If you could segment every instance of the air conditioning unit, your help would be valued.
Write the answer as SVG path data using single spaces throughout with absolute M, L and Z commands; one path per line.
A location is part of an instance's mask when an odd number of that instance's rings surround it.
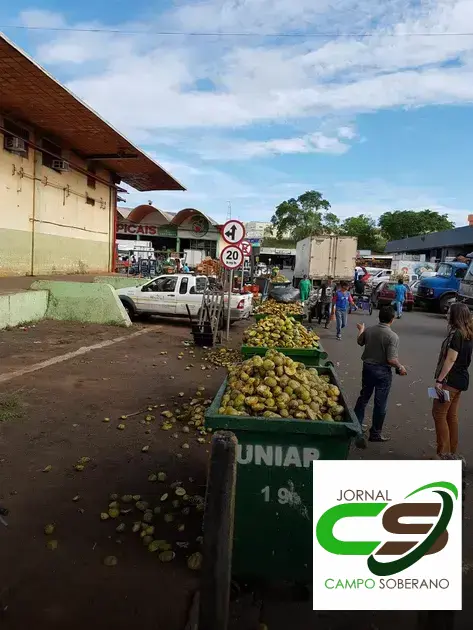
M 53 160 L 52 161 L 52 168 L 59 171 L 70 171 L 70 166 L 68 162 L 63 160 L 55 159 Z
M 25 140 L 13 136 L 5 135 L 4 140 L 4 146 L 6 150 L 16 153 L 21 154 L 27 154 L 27 146 Z

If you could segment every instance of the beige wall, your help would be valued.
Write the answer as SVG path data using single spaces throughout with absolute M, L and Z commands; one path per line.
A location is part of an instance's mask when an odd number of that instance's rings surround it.
M 86 175 L 75 170 L 59 173 L 42 165 L 42 153 L 29 147 L 28 159 L 4 150 L 4 136 L 0 131 L 0 275 L 11 275 L 67 273 L 94 273 L 111 271 L 114 237 L 114 197 L 110 200 L 110 187 L 97 181 L 95 189 L 88 187 Z M 71 151 L 62 150 L 62 158 L 86 169 L 86 163 Z M 97 176 L 110 182 L 110 174 L 97 165 Z M 94 206 L 86 203 L 86 193 L 96 201 Z M 40 138 L 29 137 L 39 145 Z

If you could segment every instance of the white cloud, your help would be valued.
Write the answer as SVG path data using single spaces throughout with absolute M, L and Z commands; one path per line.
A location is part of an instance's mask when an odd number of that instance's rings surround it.
M 69 76 L 68 86 L 122 131 L 156 151 L 157 161 L 163 161 L 158 148 L 164 146 L 171 157 L 164 163 L 190 190 L 182 199 L 175 193 L 159 193 L 169 209 L 212 203 L 212 213 L 225 216 L 227 199 L 235 201 L 245 219 L 255 215 L 268 218 L 277 202 L 314 186 L 296 181 L 282 188 L 293 174 L 283 173 L 256 187 L 220 168 L 208 168 L 201 159 L 255 159 L 280 155 L 323 153 L 344 154 L 355 142 L 361 142 L 356 130 L 356 114 L 392 108 L 420 107 L 433 104 L 461 104 L 473 102 L 473 36 L 411 36 L 415 33 L 443 34 L 473 31 L 473 4 L 472 0 L 391 0 L 388 4 L 369 0 L 177 0 L 169 12 L 145 21 L 138 16 L 131 22 L 113 27 L 130 30 L 247 33 L 306 32 L 307 38 L 241 37 L 162 37 L 151 33 L 137 36 L 105 33 L 35 32 L 36 56 L 56 74 Z M 369 199 L 365 194 L 333 202 L 337 214 L 371 212 L 375 216 L 393 207 L 443 207 L 461 224 L 464 210 L 440 201 L 442 192 L 420 195 L 414 190 L 389 198 L 380 191 Z M 69 23 L 60 15 L 44 11 L 28 11 L 21 14 L 22 23 L 32 26 L 108 26 L 97 22 L 82 24 Z M 172 149 L 193 154 L 193 163 L 185 163 L 172 156 Z M 309 35 L 315 31 L 329 34 L 325 37 Z M 355 36 L 369 30 L 371 37 Z
M 265 39 L 259 38 L 160 38 L 156 36 L 120 36 L 108 34 L 64 33 L 55 35 L 38 49 L 39 58 L 48 65 L 73 63 L 79 66 L 95 60 L 99 65 L 68 84 L 71 88 L 114 123 L 141 131 L 210 127 L 241 128 L 264 122 L 289 122 L 306 117 L 359 113 L 394 107 L 471 102 L 473 98 L 473 37 L 425 37 L 407 35 L 414 33 L 442 33 L 473 30 L 473 3 L 469 0 L 429 0 L 423 3 L 396 0 L 386 5 L 370 0 L 238 0 L 193 2 L 189 0 L 150 24 L 136 22 L 132 27 L 143 30 L 173 27 L 193 31 L 308 31 L 353 32 L 370 30 L 373 36 L 360 39 L 354 36 Z M 22 14 L 24 22 L 45 24 L 46 18 L 64 24 L 62 18 L 32 11 Z M 195 83 L 204 79 L 213 89 L 201 90 Z M 454 60 L 457 66 L 444 66 Z
M 336 134 L 328 135 L 319 131 L 296 137 L 281 138 L 259 141 L 233 141 L 217 140 L 213 142 L 205 142 L 195 147 L 195 151 L 205 159 L 243 160 L 278 155 L 322 153 L 340 155 L 347 152 L 350 148 L 348 141 L 355 138 L 356 134 L 352 128 L 346 127 L 341 127 Z

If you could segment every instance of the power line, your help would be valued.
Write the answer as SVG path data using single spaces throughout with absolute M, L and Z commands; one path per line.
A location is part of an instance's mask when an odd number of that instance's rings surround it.
M 141 30 L 124 30 L 118 29 L 96 28 L 52 27 L 16 25 L 0 25 L 0 29 L 9 29 L 35 31 L 86 33 L 100 33 L 124 35 L 146 35 L 198 37 L 227 37 L 282 38 L 310 38 L 314 37 L 329 38 L 339 38 L 343 37 L 362 38 L 390 37 L 394 38 L 413 37 L 473 37 L 473 32 L 437 32 L 414 32 L 410 33 L 388 32 L 304 32 L 282 33 L 246 32 L 197 32 L 175 31 Z

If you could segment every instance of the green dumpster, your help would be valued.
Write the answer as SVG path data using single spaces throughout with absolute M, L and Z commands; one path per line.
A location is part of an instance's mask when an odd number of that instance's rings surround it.
M 218 410 L 227 385 L 226 379 L 205 416 L 206 426 L 214 430 L 228 430 L 234 433 L 238 441 L 237 452 L 237 482 L 234 529 L 233 574 L 239 578 L 278 579 L 299 582 L 310 582 L 312 578 L 312 459 L 347 459 L 352 439 L 361 433 L 359 423 L 348 405 L 334 370 L 329 366 L 318 367 L 319 374 L 328 374 L 341 391 L 340 402 L 345 407 L 344 422 L 335 422 L 219 415 Z
M 318 348 L 285 348 L 279 347 L 274 349 L 283 354 L 290 357 L 295 361 L 303 362 L 306 366 L 315 367 L 319 367 L 317 366 L 332 364 L 331 362 L 327 361 L 328 355 L 324 350 L 320 343 Z M 242 345 L 241 350 L 242 355 L 246 359 L 252 356 L 257 355 L 264 356 L 269 349 L 266 347 L 261 347 Z

